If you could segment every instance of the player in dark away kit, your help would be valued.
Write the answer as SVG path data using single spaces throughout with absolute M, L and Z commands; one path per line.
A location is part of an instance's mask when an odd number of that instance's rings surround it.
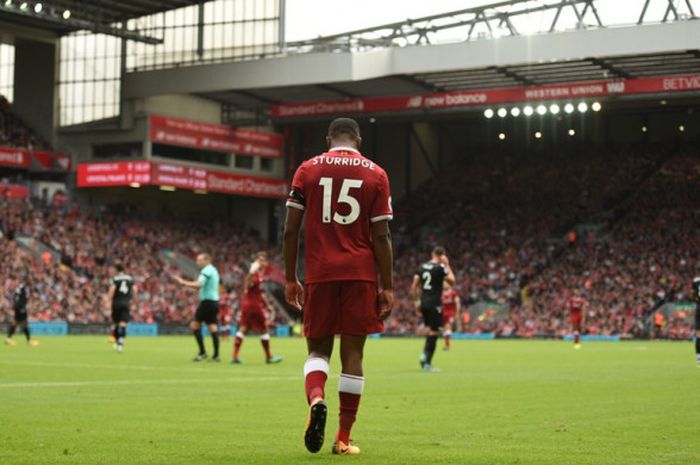
M 131 301 L 136 292 L 133 278 L 124 272 L 124 267 L 119 264 L 115 266 L 117 273 L 110 281 L 109 297 L 111 302 L 112 333 L 115 341 L 114 349 L 122 353 L 127 332 L 127 325 L 130 318 L 130 307 Z
M 38 345 L 38 341 L 32 340 L 28 323 L 28 317 L 27 308 L 30 292 L 30 281 L 26 277 L 23 282 L 19 281 L 12 296 L 12 304 L 14 312 L 14 319 L 9 328 L 7 337 L 5 341 L 7 345 L 13 346 L 16 344 L 12 338 L 18 326 L 21 327 L 24 334 L 29 345 L 34 346 Z
M 454 287 L 455 282 L 455 276 L 449 265 L 449 260 L 443 247 L 435 247 L 432 253 L 431 260 L 421 265 L 413 280 L 412 287 L 412 295 L 424 319 L 424 323 L 429 329 L 423 352 L 420 357 L 420 364 L 423 371 L 434 372 L 440 371 L 432 366 L 432 360 L 443 324 L 442 303 L 443 283 L 446 282 Z

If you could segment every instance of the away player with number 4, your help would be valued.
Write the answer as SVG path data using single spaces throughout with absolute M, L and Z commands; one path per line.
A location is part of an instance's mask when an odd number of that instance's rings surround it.
M 318 452 L 323 444 L 327 411 L 324 390 L 329 371 L 329 362 L 336 334 L 340 334 L 340 354 L 342 369 L 339 384 L 340 413 L 339 426 L 331 452 L 341 455 L 357 455 L 361 450 L 350 443 L 350 432 L 355 420 L 364 386 L 362 361 L 366 335 L 383 331 L 383 321 L 390 313 L 393 305 L 392 250 L 388 223 L 392 216 L 389 182 L 385 171 L 358 151 L 361 142 L 359 126 L 353 119 L 339 118 L 331 123 L 326 140 L 330 150 L 304 162 L 295 173 L 288 201 L 284 238 L 284 249 L 286 276 L 286 300 L 301 310 L 303 304 L 304 328 L 308 349 L 308 358 L 304 364 L 305 387 L 309 410 L 305 432 L 305 446 L 311 452 Z M 304 223 L 305 253 L 304 290 L 296 277 L 299 236 L 303 219 Z M 378 290 L 377 267 L 382 281 L 382 291 Z

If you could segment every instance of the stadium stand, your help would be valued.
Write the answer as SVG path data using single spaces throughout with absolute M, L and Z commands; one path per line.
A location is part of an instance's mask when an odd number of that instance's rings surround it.
M 543 156 L 492 155 L 472 158 L 426 183 L 414 196 L 397 206 L 398 212 L 417 211 L 421 215 L 398 214 L 395 229 L 398 308 L 387 324 L 389 333 L 399 335 L 419 332 L 419 318 L 408 292 L 414 271 L 432 245 L 447 244 L 458 277 L 457 290 L 466 306 L 488 301 L 511 310 L 500 319 L 489 313 L 475 314 L 461 329 L 467 332 L 495 332 L 500 336 L 557 337 L 568 333 L 564 306 L 569 291 L 583 289 L 590 304 L 589 333 L 643 338 L 650 333 L 650 316 L 665 303 L 683 300 L 689 289 L 681 273 L 699 264 L 698 248 L 692 248 L 692 222 L 683 222 L 684 216 L 700 199 L 697 183 L 699 157 L 695 152 L 684 148 L 673 150 L 653 146 L 632 148 L 616 153 L 587 153 Z M 173 285 L 169 275 L 178 271 L 163 265 L 157 253 L 167 248 L 191 257 L 204 250 L 222 251 L 215 260 L 223 266 L 222 278 L 233 307 L 237 307 L 237 296 L 251 256 L 258 250 L 271 249 L 254 231 L 239 225 L 213 224 L 209 230 L 181 220 L 154 219 L 129 207 L 103 209 L 87 214 L 70 205 L 56 208 L 23 201 L 2 203 L 3 250 L 0 265 L 11 270 L 0 285 L 2 296 L 10 292 L 11 277 L 27 273 L 36 278 L 40 298 L 31 301 L 38 319 L 91 323 L 108 321 L 108 306 L 103 297 L 110 265 L 123 261 L 139 281 L 139 298 L 134 321 L 186 323 L 196 303 L 193 295 Z M 47 262 L 24 251 L 10 239 L 20 234 L 32 236 L 61 254 L 61 263 Z M 689 338 L 690 322 L 682 315 L 671 315 L 662 335 L 669 338 Z M 580 233 L 574 243 L 563 239 L 568 231 L 592 222 L 597 228 Z M 279 253 L 272 252 L 272 275 L 280 266 Z M 5 320 L 11 316 L 7 298 L 0 303 Z
M 0 146 L 9 146 L 26 148 L 30 150 L 51 150 L 50 145 L 44 141 L 12 111 L 11 106 L 7 99 L 2 95 L 0 95 Z

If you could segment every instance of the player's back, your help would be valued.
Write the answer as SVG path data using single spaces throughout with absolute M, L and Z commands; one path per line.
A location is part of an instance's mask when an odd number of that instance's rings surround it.
M 112 278 L 112 283 L 115 287 L 115 290 L 113 298 L 113 305 L 127 305 L 131 301 L 134 282 L 133 278 L 127 274 L 121 273 Z
M 385 220 L 391 220 L 392 216 L 388 178 L 384 170 L 375 163 L 362 156 L 357 150 L 347 147 L 338 147 L 304 162 L 296 172 L 287 206 L 305 210 L 305 282 L 310 283 L 351 280 L 356 281 L 376 281 L 376 270 L 371 235 L 371 223 Z
M 437 307 L 441 306 L 442 300 L 443 283 L 446 275 L 446 271 L 444 265 L 429 261 L 421 265 L 417 274 L 420 279 L 422 292 L 421 297 L 421 302 L 424 307 Z

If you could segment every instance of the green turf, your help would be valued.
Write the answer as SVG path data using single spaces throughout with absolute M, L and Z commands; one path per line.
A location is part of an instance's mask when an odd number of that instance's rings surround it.
M 509 341 L 455 342 L 453 352 L 436 354 L 435 364 L 444 370 L 437 374 L 420 373 L 417 362 L 420 339 L 369 340 L 366 356 L 366 387 L 353 437 L 364 452 L 359 458 L 331 456 L 330 443 L 336 427 L 338 366 L 335 360 L 328 386 L 330 412 L 326 446 L 314 456 L 304 450 L 302 433 L 306 412 L 301 375 L 305 344 L 299 339 L 273 339 L 273 350 L 286 358 L 282 365 L 264 365 L 258 338 L 248 338 L 241 353 L 245 366 L 189 362 L 194 352 L 194 341 L 183 337 L 129 338 L 125 353 L 116 355 L 102 337 L 43 337 L 40 347 L 26 347 L 19 337 L 17 347 L 0 347 L 0 464 L 169 464 L 316 464 L 346 460 L 372 464 L 700 464 L 700 370 L 695 366 L 691 343 L 586 343 L 581 351 L 574 351 L 570 343 L 555 341 Z

